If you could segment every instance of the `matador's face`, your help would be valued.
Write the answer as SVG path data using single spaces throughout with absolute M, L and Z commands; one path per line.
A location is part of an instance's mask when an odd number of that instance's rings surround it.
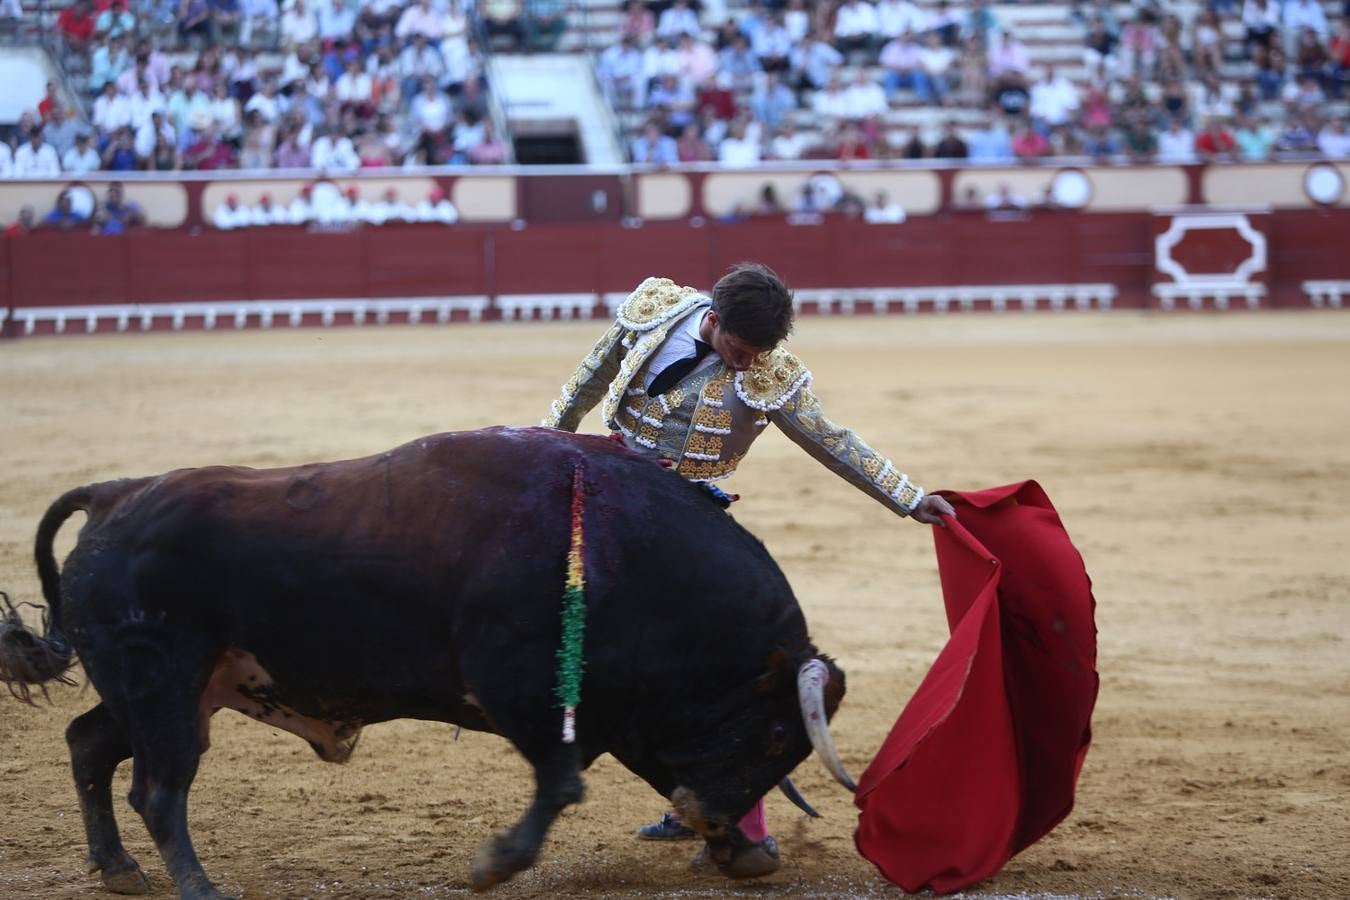
M 726 364 L 736 371 L 745 371 L 753 364 L 758 356 L 773 349 L 755 347 L 727 331 L 723 328 L 715 311 L 709 311 L 706 315 L 702 328 L 703 338 Z

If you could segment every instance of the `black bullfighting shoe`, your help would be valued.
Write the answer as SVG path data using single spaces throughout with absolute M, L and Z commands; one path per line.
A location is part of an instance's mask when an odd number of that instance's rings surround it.
M 680 819 L 670 812 L 665 812 L 658 821 L 641 827 L 638 831 L 638 835 L 641 839 L 650 840 L 669 840 L 690 839 L 696 837 L 696 832 L 683 825 Z

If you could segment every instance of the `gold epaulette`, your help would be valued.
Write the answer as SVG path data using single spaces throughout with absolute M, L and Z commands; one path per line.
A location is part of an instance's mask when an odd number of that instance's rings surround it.
M 620 325 L 631 331 L 640 332 L 647 331 L 687 311 L 699 303 L 708 301 L 693 287 L 683 287 L 666 278 L 649 277 L 640 284 L 619 307 L 617 319 Z
M 786 404 L 800 388 L 811 380 L 811 374 L 802 361 L 787 350 L 780 347 L 759 356 L 748 370 L 737 374 L 735 382 L 736 393 L 745 404 L 755 409 L 767 411 L 775 410 Z

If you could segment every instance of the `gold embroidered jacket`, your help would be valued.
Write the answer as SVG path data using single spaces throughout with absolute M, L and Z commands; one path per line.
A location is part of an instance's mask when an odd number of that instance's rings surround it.
M 908 515 L 923 497 L 923 491 L 851 431 L 828 421 L 810 387 L 811 374 L 797 357 L 780 347 L 761 355 L 747 371 L 738 373 L 722 362 L 702 366 L 660 397 L 648 397 L 644 388 L 646 367 L 671 330 L 711 301 L 696 291 L 663 278 L 648 278 L 621 304 L 615 324 L 604 335 L 567 382 L 542 423 L 546 426 L 575 432 L 583 416 L 599 402 L 606 425 L 624 436 L 628 445 L 639 452 L 673 461 L 677 473 L 692 481 L 711 482 L 731 475 L 763 429 L 771 422 L 827 468 L 899 514 Z

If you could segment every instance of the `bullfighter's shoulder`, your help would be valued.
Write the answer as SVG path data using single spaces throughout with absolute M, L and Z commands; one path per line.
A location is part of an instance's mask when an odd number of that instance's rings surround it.
M 760 356 L 747 371 L 738 373 L 735 380 L 735 388 L 738 396 L 746 405 L 759 410 L 769 411 L 779 409 L 793 397 L 801 387 L 811 380 L 811 373 L 799 358 L 781 346 Z
M 648 331 L 687 312 L 707 299 L 694 288 L 678 285 L 668 278 L 648 277 L 619 306 L 618 323 L 628 330 L 640 332 Z

